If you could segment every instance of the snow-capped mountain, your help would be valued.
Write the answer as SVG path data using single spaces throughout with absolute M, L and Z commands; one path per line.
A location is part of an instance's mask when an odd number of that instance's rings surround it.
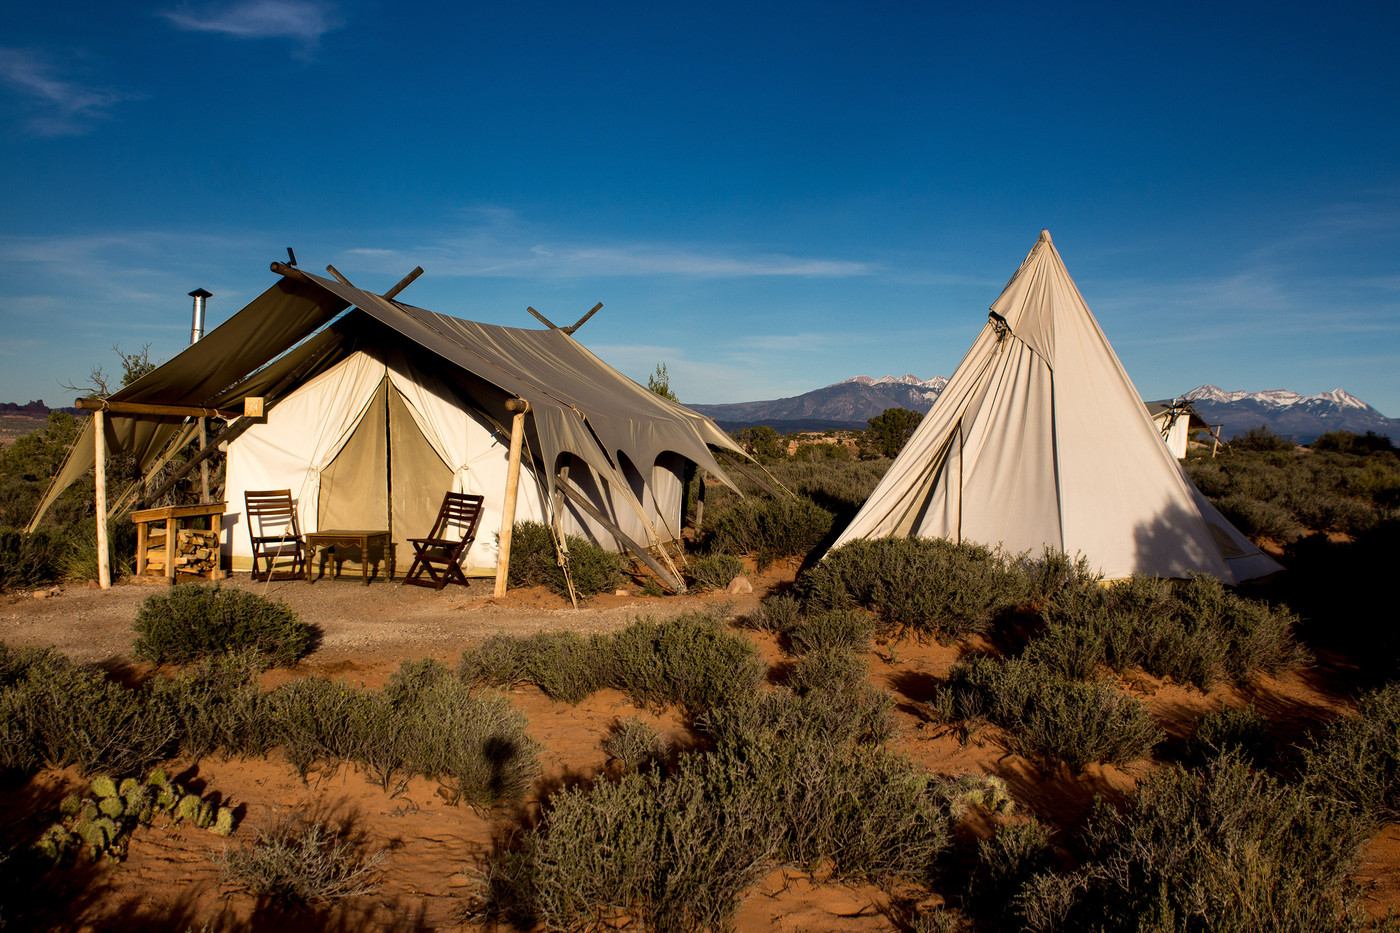
M 865 428 L 867 420 L 890 408 L 898 407 L 926 413 L 948 380 L 943 376 L 925 380 L 912 375 L 875 377 L 861 375 L 794 397 L 765 401 L 724 404 L 690 404 L 692 409 L 715 419 L 724 428 L 732 430 L 737 426 L 766 423 L 785 431 L 826 427 Z
M 1307 444 L 1323 433 L 1340 430 L 1361 433 L 1371 431 L 1388 436 L 1394 441 L 1400 438 L 1400 419 L 1388 418 L 1367 403 L 1340 388 L 1310 396 L 1283 389 L 1250 392 L 1241 390 L 1227 391 L 1213 385 L 1203 385 L 1189 391 L 1185 396 L 1208 423 L 1225 425 L 1221 434 L 1227 438 L 1262 424 L 1281 436 L 1291 437 L 1298 443 Z
M 794 397 L 765 401 L 725 404 L 694 404 L 689 407 L 713 418 L 728 430 L 752 424 L 768 424 L 782 431 L 840 427 L 864 428 L 867 420 L 894 406 L 927 413 L 948 381 L 945 376 L 924 379 L 910 374 L 875 378 L 861 375 Z M 1340 388 L 1309 397 L 1286 389 L 1259 391 L 1227 391 L 1213 385 L 1202 385 L 1184 394 L 1209 424 L 1224 424 L 1222 434 L 1226 439 L 1260 425 L 1304 445 L 1327 431 L 1376 432 L 1400 443 L 1400 420 L 1388 418 L 1373 407 Z

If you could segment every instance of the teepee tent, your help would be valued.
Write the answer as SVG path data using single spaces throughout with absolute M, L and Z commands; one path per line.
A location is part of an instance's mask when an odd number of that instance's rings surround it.
M 692 464 L 732 486 L 713 452 L 747 456 L 713 421 L 637 385 L 583 347 L 571 335 L 590 315 L 571 327 L 513 328 L 462 320 L 404 304 L 393 298 L 420 270 L 383 296 L 359 289 L 332 269 L 333 280 L 276 262 L 279 280 L 230 319 L 162 366 L 107 399 L 90 401 L 95 413 L 31 522 L 35 525 L 54 498 L 108 452 L 130 456 L 148 478 L 117 501 L 144 506 L 164 493 L 151 477 L 173 450 L 190 443 L 197 416 L 225 422 L 201 457 L 227 450 L 222 552 L 236 570 L 252 564 L 243 495 L 248 490 L 291 488 L 302 533 L 328 528 L 389 528 L 404 569 L 411 554 L 405 539 L 427 533 L 445 491 L 480 493 L 486 498 L 482 529 L 466 558 L 467 571 L 491 572 L 497 564 L 494 532 L 501 528 L 513 425 L 519 419 L 523 453 L 515 518 L 546 521 L 560 534 L 582 534 L 611 549 L 631 551 L 674 589 L 685 589 L 669 558 L 655 546 L 680 536 L 684 473 Z M 263 415 L 243 414 L 249 399 L 262 399 Z
M 1191 483 L 1167 448 L 1133 385 L 1067 271 L 1046 230 L 991 308 L 988 322 L 901 454 L 834 546 L 859 538 L 921 536 L 998 545 L 1010 553 L 1038 552 L 1045 546 L 1083 556 L 1109 580 L 1137 573 L 1177 578 L 1200 572 L 1233 584 L 1281 569 L 1218 513 Z

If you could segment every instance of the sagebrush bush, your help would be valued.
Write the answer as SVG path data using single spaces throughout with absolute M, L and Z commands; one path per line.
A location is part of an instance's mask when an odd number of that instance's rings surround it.
M 208 657 L 172 678 L 157 677 L 150 683 L 154 700 L 165 708 L 173 718 L 181 752 L 197 759 L 221 750 L 231 754 L 251 754 L 265 751 L 269 738 L 264 727 L 263 694 L 254 681 L 254 676 L 264 668 L 264 659 L 259 653 L 246 651 Z
M 167 592 L 152 594 L 139 607 L 134 627 L 138 635 L 132 650 L 137 657 L 157 663 L 186 663 L 230 651 L 252 650 L 258 652 L 274 664 L 291 664 L 310 650 L 315 634 L 285 603 L 238 589 L 190 583 L 173 586 Z
M 1069 676 L 1088 679 L 1100 664 L 1120 672 L 1135 665 L 1155 675 L 1208 690 L 1222 675 L 1242 683 L 1261 672 L 1274 672 L 1303 663 L 1307 657 L 1295 637 L 1296 617 L 1288 610 L 1237 595 L 1213 578 L 1199 575 L 1182 582 L 1137 575 L 1106 588 L 1094 586 L 1069 589 L 1041 610 L 1047 627 L 1026 645 L 1025 658 Z
M 693 716 L 756 692 L 766 672 L 751 641 L 740 634 L 726 631 L 719 619 L 689 612 L 661 622 L 650 618 L 639 619 L 612 637 L 618 687 L 628 693 L 639 705 L 653 707 L 674 704 Z
M 1305 785 L 1315 793 L 1337 800 L 1354 809 L 1368 825 L 1400 821 L 1400 684 L 1393 683 L 1362 696 L 1358 701 L 1356 714 L 1339 716 L 1328 721 L 1322 733 L 1305 745 Z
M 553 532 L 549 526 L 538 522 L 524 521 L 513 526 L 511 554 L 508 582 L 511 587 L 521 587 L 542 585 L 561 595 L 567 596 L 569 592 L 564 570 L 560 565 Z M 629 562 L 619 554 L 608 551 L 595 543 L 576 535 L 567 535 L 565 539 L 568 555 L 569 574 L 578 597 L 586 597 L 615 590 L 623 581 Z
M 224 883 L 245 889 L 252 895 L 269 899 L 285 906 L 302 905 L 367 894 L 375 891 L 387 854 L 385 850 L 369 851 L 366 842 L 347 828 L 316 819 L 289 818 L 259 828 L 254 838 L 244 846 L 224 849 L 215 856 L 215 862 L 220 866 Z
M 1029 594 L 1027 574 L 998 552 L 976 544 L 957 544 L 938 538 L 885 538 L 853 541 L 828 553 L 821 562 L 805 572 L 797 582 L 797 592 L 807 613 L 837 609 L 866 608 L 876 613 L 886 631 L 933 635 L 938 638 L 961 638 L 988 630 L 994 620 L 1007 611 L 1025 603 Z
M 611 638 L 601 635 L 583 636 L 571 631 L 535 633 L 523 645 L 526 677 L 553 699 L 572 704 L 576 704 L 598 690 L 613 683 L 616 679 L 614 655 Z
M 697 559 L 690 565 L 689 572 L 695 583 L 702 587 L 713 589 L 724 589 L 735 578 L 743 574 L 745 569 L 744 562 L 738 557 L 721 553 L 708 555 Z
M 761 567 L 783 557 L 804 557 L 824 541 L 832 529 L 834 515 L 809 499 L 784 497 L 779 499 L 750 497 L 706 516 L 706 544 L 712 553 L 732 555 L 755 555 Z
M 511 846 L 494 856 L 489 874 L 491 909 L 523 926 L 539 924 L 548 929 L 580 929 L 596 923 L 622 923 L 635 916 L 649 929 L 687 931 L 728 927 L 741 897 L 763 873 L 780 862 L 810 864 L 827 857 L 839 877 L 924 880 L 947 843 L 949 818 L 932 778 L 883 748 L 862 748 L 848 729 L 828 729 L 819 704 L 786 694 L 766 694 L 716 711 L 709 721 L 717 745 L 712 752 L 683 755 L 673 770 L 630 774 L 554 794 L 538 821 L 519 830 Z
M 1009 822 L 998 825 L 993 836 L 978 843 L 976 860 L 968 874 L 968 883 L 964 901 L 971 912 L 993 928 L 1015 929 L 1022 928 L 1023 917 L 1018 908 L 1028 884 L 1035 876 L 1050 871 L 1055 860 L 1047 829 L 1033 817 L 1025 822 Z
M 173 718 L 164 706 L 151 702 L 147 690 L 130 690 L 100 672 L 81 667 L 51 649 L 3 647 L 0 658 L 0 768 L 30 773 L 43 763 L 53 767 L 75 766 L 82 774 L 101 772 L 123 775 L 141 772 L 173 751 L 177 738 Z
M 623 721 L 615 721 L 602 743 L 603 751 L 626 771 L 636 771 L 646 767 L 664 763 L 669 756 L 669 746 L 654 728 L 636 716 Z
M 1021 890 L 1015 906 L 1026 928 L 1069 931 L 1120 929 L 1206 931 L 1312 931 L 1361 929 L 1364 916 L 1347 896 L 1346 876 L 1364 834 L 1346 810 L 1254 770 L 1232 755 L 1215 758 L 1198 774 L 1175 768 L 1147 779 L 1121 811 L 1101 803 L 1084 834 L 1085 865 L 1068 875 L 1041 874 Z
M 497 634 L 487 638 L 481 645 L 466 649 L 461 657 L 457 671 L 459 677 L 469 685 L 482 684 L 508 689 L 528 680 L 528 661 L 524 640 L 503 634 Z
M 1261 767 L 1272 752 L 1266 733 L 1268 721 L 1252 704 L 1241 708 L 1228 707 L 1206 714 L 1198 725 L 1191 744 L 1194 757 L 1202 760 L 1225 754 L 1233 754 L 1255 767 Z
M 1025 757 L 1044 762 L 1061 761 L 1076 772 L 1092 762 L 1117 763 L 1145 758 L 1163 737 L 1141 701 L 1123 694 L 1110 682 L 1071 679 L 1021 658 L 999 661 L 985 656 L 956 663 L 950 670 L 941 707 L 957 719 L 974 720 L 984 718 L 1006 729 L 1009 749 Z
M 413 773 L 435 778 L 463 802 L 490 805 L 516 799 L 528 786 L 538 769 L 538 744 L 527 735 L 525 717 L 501 695 L 492 691 L 476 692 L 441 667 L 406 662 L 397 679 L 383 691 L 358 690 L 342 682 L 314 676 L 282 685 L 266 696 L 264 720 L 268 746 L 278 745 L 304 776 L 314 764 L 350 761 L 362 765 L 386 788 Z
M 31 586 L 56 580 L 63 574 L 65 557 L 71 545 L 62 532 L 54 529 L 41 528 L 32 533 L 26 533 L 17 529 L 5 528 L 0 530 L 0 589 L 22 586 Z
M 869 651 L 875 621 L 863 611 L 841 610 L 817 612 L 802 618 L 784 631 L 790 650 L 797 655 L 827 649 L 840 649 L 857 652 Z
M 757 613 L 747 621 L 754 629 L 778 635 L 785 635 L 795 627 L 803 618 L 800 602 L 792 595 L 785 593 L 768 596 L 761 601 Z

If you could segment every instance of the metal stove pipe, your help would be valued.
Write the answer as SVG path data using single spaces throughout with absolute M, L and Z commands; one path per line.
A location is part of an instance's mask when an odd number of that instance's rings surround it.
M 203 335 L 205 327 L 206 298 L 213 297 L 211 293 L 201 287 L 189 293 L 194 300 L 192 314 L 192 326 L 190 344 L 196 343 Z

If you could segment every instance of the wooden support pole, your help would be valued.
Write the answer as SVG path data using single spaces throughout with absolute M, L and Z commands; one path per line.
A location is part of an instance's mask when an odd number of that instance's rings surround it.
M 388 300 L 392 300 L 418 277 L 423 274 L 423 270 L 421 266 L 417 266 L 391 289 L 384 293 L 383 297 Z
M 510 557 L 511 543 L 517 503 L 525 416 L 530 409 L 528 402 L 522 399 L 513 399 L 506 402 L 506 408 L 513 413 L 508 464 L 508 472 L 503 505 L 502 521 L 499 537 L 499 549 L 494 592 L 496 599 L 506 594 Z
M 706 487 L 704 470 L 697 470 L 697 480 L 698 484 L 696 500 L 695 516 L 693 528 L 697 540 L 701 532 L 704 514 Z
M 532 315 L 551 329 L 559 329 L 556 325 L 532 307 L 527 307 L 526 311 Z
M 95 512 L 97 543 L 98 581 L 100 589 L 111 589 L 111 573 L 108 549 L 106 486 L 105 462 L 106 456 L 104 412 L 100 409 L 93 412 L 95 457 Z
M 599 302 L 589 311 L 573 325 L 562 329 L 567 335 L 572 335 L 598 311 L 603 307 L 603 303 Z
M 207 458 L 200 461 L 201 485 L 201 504 L 207 504 L 210 500 L 209 475 L 209 463 Z M 199 418 L 198 424 L 200 451 L 203 452 L 207 447 L 207 418 Z

